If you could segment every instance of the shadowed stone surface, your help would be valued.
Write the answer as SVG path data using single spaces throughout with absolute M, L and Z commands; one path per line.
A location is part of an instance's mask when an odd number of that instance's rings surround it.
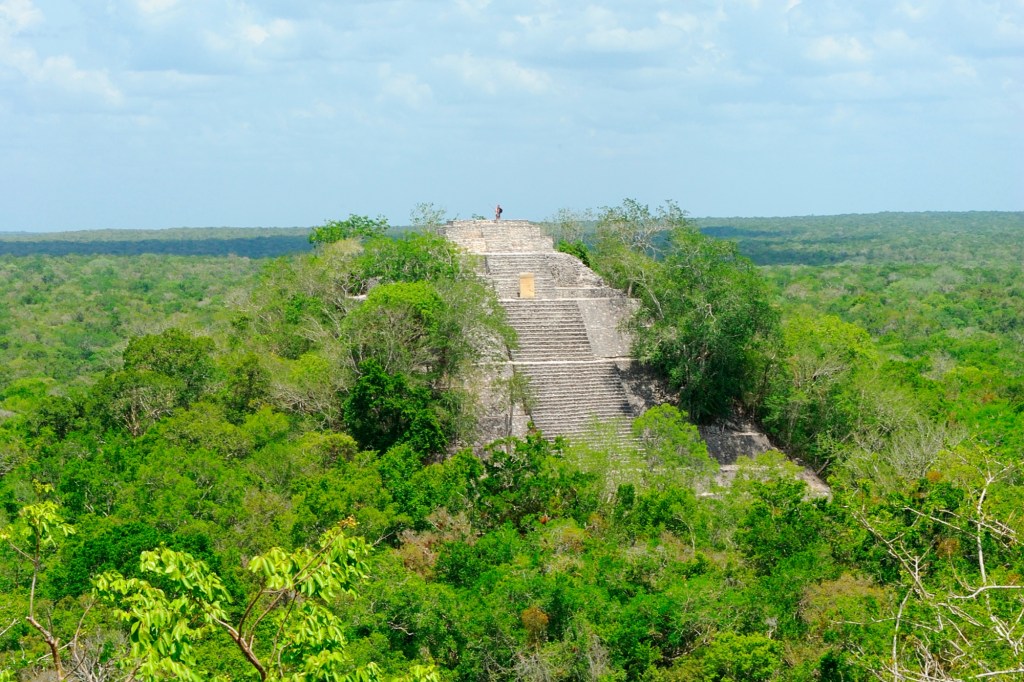
M 719 463 L 725 465 L 734 464 L 738 458 L 743 456 L 752 457 L 773 449 L 771 444 L 766 435 L 754 424 L 747 422 L 738 422 L 726 421 L 711 425 L 698 426 L 698 430 L 708 446 L 709 450 Z

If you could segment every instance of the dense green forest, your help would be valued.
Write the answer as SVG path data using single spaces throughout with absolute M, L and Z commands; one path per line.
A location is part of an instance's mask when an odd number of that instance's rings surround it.
M 24 256 L 37 255 L 63 256 L 70 255 L 129 255 L 158 254 L 190 256 L 233 256 L 253 258 L 275 257 L 310 250 L 309 228 L 178 228 L 159 230 L 105 230 L 45 233 L 0 233 L 0 255 Z
M 541 680 L 1011 680 L 1024 676 L 1024 575 L 1021 456 L 1024 442 L 1024 307 L 1021 286 L 1022 214 L 903 214 L 696 222 L 672 203 L 655 209 L 627 200 L 589 214 L 559 213 L 548 225 L 562 245 L 640 301 L 633 327 L 636 356 L 662 375 L 677 399 L 636 419 L 636 442 L 545 440 L 540 433 L 469 449 L 477 407 L 470 385 L 483 362 L 516 342 L 499 305 L 466 257 L 428 230 L 393 234 L 381 220 L 351 216 L 304 233 L 313 250 L 268 261 L 229 256 L 81 255 L 0 256 L 0 674 L 0 679 Z M 731 487 L 713 488 L 714 464 L 694 425 L 739 411 L 761 423 L 782 450 L 819 470 L 833 488 L 831 498 L 810 498 L 787 458 L 775 452 L 743 464 Z

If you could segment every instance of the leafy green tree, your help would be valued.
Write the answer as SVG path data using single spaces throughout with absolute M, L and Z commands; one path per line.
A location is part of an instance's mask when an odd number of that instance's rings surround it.
M 785 362 L 774 382 L 764 410 L 764 421 L 771 431 L 798 454 L 819 462 L 826 458 L 814 450 L 818 438 L 841 442 L 854 430 L 852 410 L 859 410 L 841 395 L 852 386 L 852 375 L 866 367 L 874 367 L 879 359 L 877 350 L 866 330 L 832 316 L 796 316 L 786 320 L 783 326 Z
M 820 553 L 823 549 L 821 542 L 824 521 L 820 510 L 815 503 L 804 500 L 807 485 L 802 481 L 791 478 L 779 478 L 774 480 L 752 482 L 753 499 L 736 533 L 736 540 L 751 566 L 758 572 L 767 573 L 781 562 L 800 553 L 808 551 Z
M 689 423 L 685 414 L 673 406 L 664 404 L 650 408 L 633 422 L 632 431 L 639 442 L 651 477 L 668 485 L 690 485 L 714 475 L 717 471 L 717 463 L 709 456 L 706 443 L 702 439 L 696 427 Z
M 726 415 L 737 406 L 759 406 L 775 366 L 779 339 L 778 318 L 767 285 L 750 262 L 739 256 L 733 243 L 715 241 L 684 225 L 672 229 L 664 258 L 658 262 L 634 251 L 626 255 L 637 266 L 626 265 L 624 270 L 612 273 L 611 281 L 640 297 L 641 305 L 633 323 L 636 356 L 660 372 L 680 394 L 681 405 L 697 422 Z M 608 256 L 602 255 L 597 261 L 599 268 Z
M 701 422 L 726 415 L 737 408 L 756 410 L 765 396 L 775 364 L 779 339 L 778 314 L 772 304 L 770 288 L 751 262 L 740 255 L 734 243 L 715 240 L 701 234 L 672 201 L 654 213 L 648 207 L 628 198 L 620 207 L 605 208 L 598 225 L 598 238 L 592 260 L 597 270 L 615 286 L 640 299 L 641 305 L 633 321 L 634 355 L 667 378 L 672 388 L 680 393 L 681 405 L 694 420 Z
M 666 200 L 665 205 L 653 211 L 648 206 L 630 198 L 625 198 L 620 206 L 602 208 L 598 216 L 596 230 L 599 247 L 608 249 L 610 244 L 617 244 L 632 252 L 651 257 L 659 251 L 659 241 L 662 235 L 676 229 L 690 226 L 686 213 L 674 202 Z
M 1023 491 L 1018 465 L 1002 463 L 982 450 L 966 447 L 944 455 L 938 468 L 901 491 L 879 498 L 871 488 L 852 491 L 846 502 L 851 514 L 867 533 L 864 564 L 882 584 L 890 586 L 895 596 L 888 605 L 886 649 L 866 650 L 852 642 L 852 648 L 874 673 L 901 679 L 1016 679 L 1024 670 L 1020 641 L 1024 641 L 1024 588 L 1018 579 L 1024 567 L 1020 545 L 1019 499 Z
M 447 210 L 430 202 L 422 202 L 415 205 L 410 214 L 410 218 L 411 224 L 415 229 L 427 232 L 432 232 L 438 230 L 447 220 Z
M 590 256 L 589 251 L 585 243 L 581 241 L 568 242 L 564 240 L 561 240 L 556 243 L 555 247 L 558 252 L 565 253 L 574 256 L 587 267 L 591 267 Z
M 426 281 L 388 283 L 374 288 L 363 305 L 352 313 L 346 321 L 354 365 L 359 367 L 365 360 L 374 359 L 385 370 L 394 374 L 421 375 L 429 380 L 440 381 L 459 367 L 465 355 L 472 352 L 458 336 L 459 330 L 451 314 L 452 310 L 435 285 Z
M 226 458 L 241 458 L 250 454 L 255 445 L 245 430 L 227 421 L 221 406 L 201 401 L 187 410 L 180 410 L 162 421 L 158 428 L 163 441 L 170 445 L 194 450 L 201 449 L 214 453 Z
M 48 649 L 52 667 L 58 681 L 65 680 L 65 672 L 62 660 L 62 644 L 51 623 L 45 625 L 37 619 L 37 590 L 39 581 L 45 566 L 46 555 L 55 551 L 61 540 L 75 533 L 74 527 L 66 522 L 58 504 L 51 500 L 44 500 L 33 504 L 25 505 L 19 512 L 16 522 L 0 530 L 0 540 L 6 542 L 19 558 L 31 565 L 31 578 L 29 587 L 27 611 L 24 619 L 43 639 Z M 52 486 L 35 482 L 36 496 L 48 495 L 53 492 Z
M 260 679 L 298 682 L 321 679 L 368 681 L 381 679 L 376 665 L 353 669 L 342 622 L 329 606 L 340 594 L 352 594 L 366 577 L 364 559 L 370 548 L 359 538 L 350 538 L 343 532 L 354 524 L 343 523 L 324 534 L 315 548 L 301 548 L 290 553 L 277 547 L 250 559 L 247 568 L 259 585 L 238 617 L 229 612 L 231 597 L 219 576 L 189 554 L 164 548 L 141 554 L 141 569 L 169 587 L 165 590 L 144 579 L 126 578 L 114 571 L 102 574 L 93 579 L 97 596 L 112 605 L 132 633 L 126 666 L 140 679 L 207 679 L 197 660 L 194 645 L 216 629 L 225 632 Z M 405 679 L 420 681 L 438 680 L 434 670 L 415 665 Z
M 359 215 L 351 214 L 347 219 L 326 221 L 324 225 L 313 229 L 309 236 L 309 243 L 319 246 L 349 239 L 377 237 L 383 235 L 389 227 L 387 220 L 382 215 L 375 218 Z
M 290 538 L 295 545 L 305 544 L 343 519 L 351 517 L 357 519 L 359 532 L 374 543 L 394 533 L 407 520 L 400 515 L 399 509 L 384 481 L 375 453 L 359 453 L 352 461 L 338 463 L 327 471 L 305 476 L 294 482 L 290 506 L 294 510 L 295 520 Z
M 444 427 L 432 409 L 430 391 L 425 387 L 410 387 L 403 374 L 390 374 L 373 358 L 360 363 L 360 376 L 346 398 L 343 407 L 343 416 L 350 432 L 363 447 L 383 453 L 397 443 L 407 443 L 423 456 L 444 451 L 448 441 Z
M 250 352 L 229 363 L 225 369 L 225 381 L 219 398 L 224 404 L 228 419 L 235 423 L 240 422 L 245 415 L 254 411 L 269 398 L 270 380 L 269 373 L 255 353 Z
M 183 405 L 193 401 L 201 395 L 213 375 L 214 367 L 211 356 L 214 346 L 209 337 L 193 337 L 178 329 L 172 328 L 159 334 L 137 337 L 130 340 L 123 354 L 124 370 L 131 372 L 152 372 L 180 383 L 182 392 L 178 397 L 179 403 Z
M 766 682 L 779 678 L 783 665 L 783 649 L 779 643 L 760 635 L 741 635 L 731 632 L 724 632 L 719 634 L 703 654 L 702 659 L 703 675 L 700 679 L 705 682 Z
M 585 517 L 595 503 L 597 494 L 592 485 L 594 478 L 577 470 L 566 462 L 562 454 L 560 442 L 550 443 L 538 432 L 532 432 L 524 439 L 516 438 L 490 443 L 482 460 L 482 470 L 476 480 L 470 481 L 470 497 L 478 523 L 484 527 L 496 527 L 509 522 L 522 528 L 538 518 L 573 514 Z
M 379 237 L 370 240 L 365 244 L 363 253 L 358 256 L 355 261 L 361 281 L 365 283 L 373 282 L 384 283 L 430 281 L 428 282 L 475 280 L 475 275 L 465 262 L 466 258 L 453 243 L 438 235 L 428 232 L 407 234 L 394 238 Z
M 163 374 L 151 371 L 124 370 L 111 373 L 101 378 L 91 392 L 95 411 L 107 426 L 122 428 L 134 436 L 139 436 L 158 420 L 172 413 L 179 404 L 184 388 L 183 383 Z

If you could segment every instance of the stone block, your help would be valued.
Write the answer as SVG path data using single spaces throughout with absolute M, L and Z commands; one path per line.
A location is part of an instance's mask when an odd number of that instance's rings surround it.
M 536 297 L 535 281 L 535 277 L 533 273 L 519 273 L 519 298 L 532 299 Z

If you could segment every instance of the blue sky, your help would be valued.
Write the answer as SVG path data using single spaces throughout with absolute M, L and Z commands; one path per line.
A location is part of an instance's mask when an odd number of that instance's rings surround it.
M 654 205 L 671 198 L 696 216 L 831 214 L 891 210 L 1024 210 L 1024 0 L 693 0 L 424 0 L 304 2 L 300 0 L 0 0 L 0 230 L 313 225 L 352 213 L 382 215 L 401 225 L 418 202 L 433 202 L 454 216 L 489 215 L 500 200 L 507 218 L 544 219 L 560 208 L 582 209 L 617 204 L 626 196 Z

